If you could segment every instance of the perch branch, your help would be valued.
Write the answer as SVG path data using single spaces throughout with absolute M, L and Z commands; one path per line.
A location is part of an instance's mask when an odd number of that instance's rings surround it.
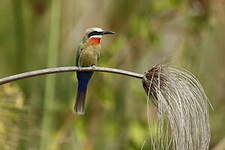
M 26 78 L 43 75 L 48 74 L 59 73 L 64 72 L 68 72 L 85 71 L 91 71 L 102 72 L 106 72 L 118 74 L 124 75 L 136 78 L 142 79 L 144 75 L 136 73 L 123 70 L 111 68 L 101 67 L 81 67 L 71 66 L 69 67 L 62 67 L 52 68 L 37 70 L 29 72 L 27 72 L 10 76 L 2 78 L 0 78 L 0 85 L 14 81 Z

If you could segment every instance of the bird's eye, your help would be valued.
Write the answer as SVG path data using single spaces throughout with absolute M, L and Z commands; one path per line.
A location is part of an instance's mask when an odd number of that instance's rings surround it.
M 102 32 L 94 31 L 93 31 L 88 34 L 88 38 L 94 35 L 102 35 Z

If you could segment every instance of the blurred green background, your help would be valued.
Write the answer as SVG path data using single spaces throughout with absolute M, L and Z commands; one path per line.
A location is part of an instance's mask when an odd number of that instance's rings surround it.
M 71 66 L 75 64 L 75 50 L 87 27 L 99 27 L 117 32 L 114 36 L 107 36 L 102 41 L 102 50 L 99 66 L 111 67 L 143 73 L 157 63 L 169 64 L 179 68 L 184 68 L 190 71 L 198 77 L 211 101 L 215 111 L 210 110 L 210 115 L 212 135 L 210 150 L 225 150 L 225 24 L 225 0 L 100 0 L 5 0 L 1 0 L 0 11 L 0 77 L 49 67 L 66 66 Z M 90 85 L 88 92 L 86 112 L 85 116 L 78 116 L 73 113 L 73 106 L 75 98 L 77 84 L 74 73 L 63 73 L 54 75 L 42 76 L 23 80 L 0 86 L 0 150 L 116 150 L 133 150 L 140 149 L 145 141 L 144 149 L 148 149 L 150 143 L 148 139 L 149 133 L 146 114 L 146 97 L 140 80 L 124 76 L 102 73 L 95 73 Z

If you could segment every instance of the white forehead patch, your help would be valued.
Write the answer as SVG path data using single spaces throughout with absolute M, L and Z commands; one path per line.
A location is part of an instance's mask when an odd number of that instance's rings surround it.
M 95 27 L 96 28 L 91 28 L 92 31 L 102 32 L 103 30 L 103 29 Z
M 89 38 L 102 38 L 102 35 L 93 35 Z

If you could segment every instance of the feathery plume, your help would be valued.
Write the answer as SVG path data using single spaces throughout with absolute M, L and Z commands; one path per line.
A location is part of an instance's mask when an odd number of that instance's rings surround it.
M 180 70 L 164 65 L 156 65 L 145 74 L 142 82 L 149 99 L 152 99 L 154 104 L 157 108 L 158 120 L 159 125 L 157 130 L 160 138 L 152 142 L 156 150 L 162 149 L 162 142 L 164 149 L 185 150 L 208 150 L 209 146 L 210 138 L 210 130 L 208 110 L 208 104 L 210 104 L 206 95 L 201 85 L 197 79 L 189 72 Z

